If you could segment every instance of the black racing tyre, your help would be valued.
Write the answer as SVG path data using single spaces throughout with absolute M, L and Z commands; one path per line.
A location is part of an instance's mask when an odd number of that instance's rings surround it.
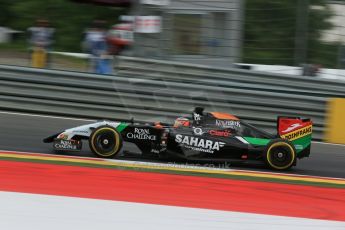
M 296 159 L 296 151 L 294 147 L 291 143 L 286 140 L 282 139 L 277 139 L 272 141 L 267 145 L 267 146 L 264 153 L 264 157 L 267 165 L 271 168 L 277 170 L 287 170 L 291 168 L 295 163 Z
M 91 150 L 97 157 L 104 158 L 111 158 L 113 157 L 120 152 L 123 143 L 122 138 L 118 131 L 115 129 L 109 126 L 101 126 L 97 128 L 91 133 L 89 140 L 89 145 Z

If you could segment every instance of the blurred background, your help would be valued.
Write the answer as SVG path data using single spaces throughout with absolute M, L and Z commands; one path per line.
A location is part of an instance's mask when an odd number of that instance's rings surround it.
M 233 113 L 259 127 L 274 133 L 277 115 L 311 117 L 314 123 L 313 139 L 345 144 L 344 128 L 345 91 L 345 1 L 311 0 L 211 0 L 53 0 L 0 0 L 1 13 L 0 18 L 0 107 L 9 110 L 108 119 L 133 117 L 144 120 L 171 120 L 197 106 L 202 106 L 211 111 L 221 111 Z
M 101 21 L 106 35 L 107 48 L 106 52 L 113 57 L 120 55 L 150 58 L 162 60 L 172 60 L 223 67 L 234 67 L 282 73 L 312 75 L 324 72 L 327 76 L 337 78 L 345 75 L 341 69 L 345 69 L 345 1 L 311 0 L 245 0 L 219 0 L 215 1 L 193 0 L 47 0 L 43 3 L 39 0 L 0 0 L 1 13 L 0 18 L 0 64 L 6 64 L 28 66 L 32 65 L 32 45 L 29 40 L 33 37 L 31 28 L 37 26 L 40 21 L 46 23 L 46 27 L 53 28 L 49 47 L 45 47 L 50 54 L 47 60 L 51 63 L 45 67 L 68 70 L 91 71 L 89 56 L 81 55 L 93 52 L 85 48 L 85 35 L 96 20 Z

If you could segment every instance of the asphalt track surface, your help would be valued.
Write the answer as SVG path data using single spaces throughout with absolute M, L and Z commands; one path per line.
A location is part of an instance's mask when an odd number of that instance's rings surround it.
M 5 150 L 29 152 L 53 154 L 57 154 L 52 150 L 52 145 L 43 143 L 42 139 L 57 132 L 80 125 L 89 123 L 94 121 L 79 119 L 52 117 L 40 115 L 20 114 L 2 111 L 0 111 L 0 150 Z M 288 173 L 305 175 L 329 177 L 341 178 L 345 178 L 345 146 L 313 142 L 310 158 L 305 158 L 299 161 L 297 166 L 287 172 Z M 248 170 L 271 171 L 261 166 L 249 165 L 241 166 L 231 165 L 230 168 Z M 67 155 L 95 157 L 90 151 L 87 143 L 84 143 L 82 152 L 70 153 Z M 133 146 L 125 145 L 124 149 L 133 150 Z M 133 157 L 129 159 L 138 161 L 143 159 Z

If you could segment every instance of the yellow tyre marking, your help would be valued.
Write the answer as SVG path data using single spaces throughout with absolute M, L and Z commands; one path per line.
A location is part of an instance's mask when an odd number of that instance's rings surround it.
M 287 143 L 283 142 L 277 142 L 273 144 L 270 147 L 267 151 L 267 155 L 266 157 L 269 164 L 272 168 L 279 169 L 285 169 L 291 166 L 293 163 L 295 159 L 295 152 L 293 148 Z M 276 166 L 273 164 L 272 163 L 270 159 L 271 149 L 277 146 L 287 146 L 291 151 L 293 156 L 291 161 L 287 166 L 281 167 Z
M 104 157 L 108 157 L 112 155 L 118 151 L 120 144 L 119 146 L 120 139 L 118 133 L 111 128 L 105 127 L 97 130 L 96 131 L 92 137 L 91 144 L 93 148 L 94 151 L 99 155 Z M 102 153 L 98 152 L 94 144 L 94 139 L 99 132 L 105 130 L 113 132 L 115 137 L 115 147 L 114 151 L 111 151 L 107 153 Z

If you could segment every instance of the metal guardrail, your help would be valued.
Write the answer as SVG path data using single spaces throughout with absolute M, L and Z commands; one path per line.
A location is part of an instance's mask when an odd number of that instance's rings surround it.
M 345 97 L 345 81 L 325 79 L 317 77 L 305 76 L 297 76 L 264 72 L 243 70 L 232 68 L 217 68 L 210 66 L 183 63 L 179 62 L 161 60 L 130 57 L 122 56 L 118 58 L 118 73 L 125 75 L 132 75 L 153 79 L 162 78 L 166 80 L 182 81 L 187 82 L 209 84 L 227 85 L 231 86 L 236 85 L 248 86 L 253 85 L 263 90 L 285 91 L 290 90 L 293 92 L 316 96 Z
M 134 75 L 128 76 L 108 76 L 83 73 L 36 69 L 10 66 L 0 66 L 0 109 L 61 115 L 95 118 L 118 119 L 127 119 L 134 116 L 137 120 L 159 121 L 168 121 L 185 114 L 192 110 L 194 106 L 202 106 L 211 111 L 219 111 L 230 112 L 251 123 L 270 132 L 275 133 L 276 117 L 278 115 L 311 117 L 314 122 L 314 138 L 318 140 L 322 139 L 325 110 L 326 98 L 311 92 L 307 95 L 301 95 L 302 90 L 292 90 L 286 86 L 276 90 L 272 87 L 265 89 L 261 88 L 259 84 L 238 84 L 231 85 L 212 81 L 202 83 L 186 84 L 184 80 L 160 77 L 153 78 L 145 74 L 138 77 Z M 324 92 L 322 93 L 330 96 L 330 92 Z

